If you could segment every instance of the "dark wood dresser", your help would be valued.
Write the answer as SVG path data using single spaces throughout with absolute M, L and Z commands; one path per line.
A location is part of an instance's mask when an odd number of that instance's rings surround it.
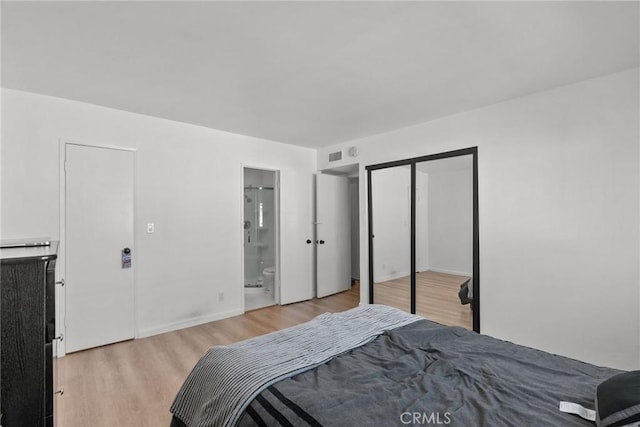
M 4 247 L 0 249 L 0 308 L 1 314 L 0 333 L 0 407 L 2 427 L 54 426 L 53 414 L 54 383 L 53 349 L 55 334 L 55 267 L 58 243 L 52 240 L 47 246 Z M 11 244 L 19 245 L 18 241 L 12 241 Z

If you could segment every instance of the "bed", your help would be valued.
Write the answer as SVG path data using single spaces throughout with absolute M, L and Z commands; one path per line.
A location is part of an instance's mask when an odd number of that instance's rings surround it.
M 304 324 L 231 345 L 213 347 L 198 362 L 180 390 L 172 406 L 172 427 L 199 426 L 265 426 L 278 425 L 345 426 L 442 425 L 465 426 L 510 426 L 517 425 L 594 426 L 593 422 L 559 410 L 559 402 L 568 401 L 593 409 L 597 386 L 622 371 L 589 364 L 478 334 L 459 327 L 448 327 L 387 306 L 365 305 L 342 313 L 324 314 Z

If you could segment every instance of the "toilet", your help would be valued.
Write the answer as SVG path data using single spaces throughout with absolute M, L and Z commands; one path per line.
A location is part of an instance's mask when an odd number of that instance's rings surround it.
M 276 270 L 275 267 L 268 267 L 263 270 L 263 281 L 264 289 L 268 292 L 273 292 L 274 288 L 275 278 L 275 274 Z

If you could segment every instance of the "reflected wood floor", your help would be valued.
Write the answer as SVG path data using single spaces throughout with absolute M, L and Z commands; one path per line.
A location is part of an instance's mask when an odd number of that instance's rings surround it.
M 350 290 L 331 296 L 283 306 L 273 306 L 248 312 L 243 315 L 142 339 L 123 342 L 70 354 L 57 360 L 57 385 L 64 388 L 64 394 L 56 398 L 56 419 L 58 427 L 147 427 L 169 426 L 171 417 L 169 409 L 179 388 L 199 358 L 213 345 L 228 344 L 305 322 L 322 313 L 343 311 L 357 306 L 359 302 L 359 288 L 357 284 Z
M 464 276 L 428 271 L 416 273 L 416 314 L 445 325 L 454 326 L 461 326 L 471 330 L 473 325 L 472 312 L 469 305 L 461 305 L 458 295 L 460 285 L 469 278 Z M 374 284 L 374 302 L 393 306 L 406 311 L 410 311 L 410 276 Z

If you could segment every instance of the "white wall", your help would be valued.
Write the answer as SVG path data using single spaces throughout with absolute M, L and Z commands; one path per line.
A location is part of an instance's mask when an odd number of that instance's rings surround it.
M 137 318 L 139 333 L 145 335 L 190 324 L 241 313 L 242 189 L 242 165 L 282 170 L 282 179 L 295 178 L 295 184 L 282 183 L 283 218 L 292 223 L 290 216 L 302 207 L 311 212 L 313 174 L 316 164 L 316 150 L 307 149 L 67 100 L 11 90 L 2 90 L 2 238 L 46 236 L 59 238 L 59 138 L 65 138 L 88 144 L 113 145 L 137 149 L 136 244 Z M 283 257 L 303 257 L 298 248 L 290 248 L 292 241 L 299 241 L 306 248 L 301 236 L 286 236 L 282 230 Z M 288 299 L 311 297 L 313 292 L 310 269 L 309 280 L 299 280 L 301 289 L 287 291 Z M 144 224 L 155 222 L 155 234 L 146 234 Z M 219 292 L 225 293 L 224 301 L 218 302 Z M 307 226 L 312 236 L 311 215 Z M 286 271 L 287 278 L 296 275 Z M 309 184 L 305 190 L 300 183 Z
M 416 267 L 418 272 L 430 270 L 455 274 L 472 275 L 472 233 L 473 229 L 472 204 L 472 170 L 464 170 L 433 172 L 426 173 L 416 170 Z M 394 167 L 372 171 L 372 182 L 374 237 L 374 279 L 376 283 L 410 275 L 410 169 L 406 167 Z
M 429 266 L 431 270 L 436 271 L 471 276 L 473 271 L 473 177 L 472 170 L 449 171 L 433 172 L 428 174 L 429 178 L 428 186 L 429 212 L 428 219 L 419 217 L 417 221 L 428 221 L 428 240 Z
M 328 153 L 353 146 L 359 147 L 361 194 L 366 194 L 365 165 L 478 146 L 481 298 L 481 329 L 483 333 L 598 364 L 631 369 L 640 369 L 640 228 L 639 77 L 638 68 L 534 94 L 388 133 L 328 147 L 318 151 L 318 169 L 326 168 Z M 366 198 L 361 198 L 361 281 L 368 284 L 367 212 Z M 362 286 L 361 301 L 368 301 L 368 286 Z

